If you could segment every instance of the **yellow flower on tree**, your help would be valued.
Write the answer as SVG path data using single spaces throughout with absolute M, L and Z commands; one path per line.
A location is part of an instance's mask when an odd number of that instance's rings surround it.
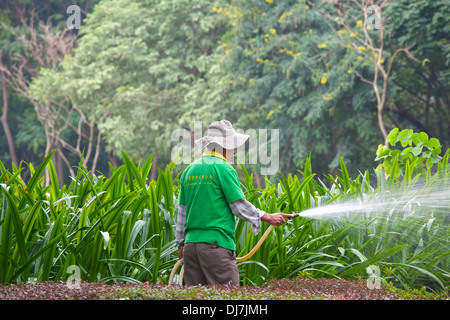
M 326 84 L 327 80 L 328 80 L 328 76 L 326 72 L 322 77 L 321 80 L 321 84 Z
M 323 43 L 317 46 L 319 48 L 326 48 L 327 44 L 326 46 L 326 43 Z
M 288 16 L 292 15 L 292 13 L 290 10 L 289 12 L 285 12 L 280 16 L 279 21 L 279 22 L 283 22 L 286 18 Z
M 327 96 L 323 96 L 323 100 L 324 100 L 328 101 L 332 99 L 331 98 L 330 94 L 325 95 Z

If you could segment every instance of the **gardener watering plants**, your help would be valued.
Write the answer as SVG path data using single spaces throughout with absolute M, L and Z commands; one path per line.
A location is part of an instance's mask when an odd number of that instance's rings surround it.
M 240 185 L 237 173 L 230 162 L 238 147 L 245 143 L 249 136 L 244 134 L 237 133 L 228 120 L 215 121 L 209 126 L 206 135 L 195 142 L 205 149 L 202 157 L 188 166 L 181 176 L 178 215 L 176 230 L 176 242 L 179 246 L 179 259 L 183 258 L 185 283 L 189 285 L 203 285 L 218 284 L 239 285 L 239 277 L 235 253 L 236 243 L 235 234 L 236 217 L 251 223 L 255 236 L 260 230 L 262 220 L 276 226 L 284 224 L 288 218 L 294 217 L 294 215 L 281 213 L 269 214 L 258 209 L 246 200 Z

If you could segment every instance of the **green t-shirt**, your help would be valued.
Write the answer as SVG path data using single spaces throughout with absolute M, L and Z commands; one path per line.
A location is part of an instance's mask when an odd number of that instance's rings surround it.
M 185 243 L 193 243 L 200 242 L 213 243 L 216 241 L 219 246 L 232 250 L 236 248 L 235 231 L 236 219 L 228 203 L 244 198 L 237 174 L 233 167 L 219 156 L 204 155 L 201 159 L 195 161 L 186 168 L 180 179 L 180 204 L 186 206 L 186 225 L 185 232 L 186 234 Z

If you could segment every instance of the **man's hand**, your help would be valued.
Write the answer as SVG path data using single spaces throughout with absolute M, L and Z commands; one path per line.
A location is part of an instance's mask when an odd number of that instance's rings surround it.
M 183 246 L 179 246 L 178 254 L 178 258 L 181 259 L 183 258 L 183 251 L 184 247 Z
M 273 225 L 278 226 L 279 226 L 285 223 L 287 218 L 288 219 L 295 217 L 295 215 L 293 214 L 278 213 L 270 214 L 267 213 L 261 217 L 261 221 L 267 222 Z

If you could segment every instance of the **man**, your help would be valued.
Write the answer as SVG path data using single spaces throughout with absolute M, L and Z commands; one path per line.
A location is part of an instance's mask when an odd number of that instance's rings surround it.
M 220 284 L 239 285 L 239 276 L 235 252 L 236 242 L 234 234 L 237 217 L 251 223 L 255 235 L 260 231 L 261 220 L 277 226 L 285 223 L 287 218 L 292 218 L 293 215 L 281 213 L 269 214 L 258 209 L 246 200 L 240 185 L 237 174 L 230 162 L 238 147 L 248 139 L 248 135 L 236 133 L 229 121 L 221 120 L 212 123 L 208 128 L 207 135 L 195 142 L 206 149 L 201 159 L 195 161 L 181 174 L 178 216 L 176 230 L 176 242 L 179 246 L 179 259 L 184 258 L 185 282 L 189 285 L 201 285 Z

